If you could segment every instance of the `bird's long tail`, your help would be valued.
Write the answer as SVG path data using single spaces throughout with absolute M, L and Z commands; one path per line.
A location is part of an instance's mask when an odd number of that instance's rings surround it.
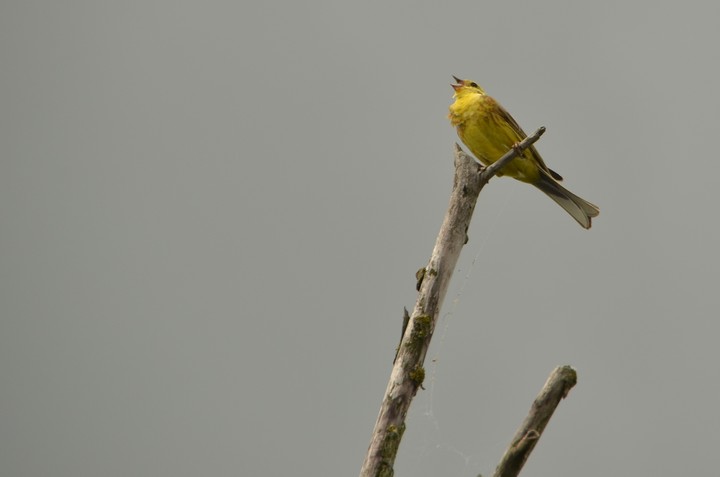
M 593 204 L 577 196 L 562 186 L 548 174 L 541 169 L 540 180 L 533 184 L 539 189 L 551 198 L 571 215 L 580 225 L 586 229 L 591 228 L 591 218 L 599 215 L 599 208 Z

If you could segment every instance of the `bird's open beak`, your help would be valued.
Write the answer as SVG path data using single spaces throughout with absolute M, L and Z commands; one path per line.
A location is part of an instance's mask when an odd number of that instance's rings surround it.
M 457 91 L 463 86 L 463 80 L 453 75 L 452 77 L 453 77 L 457 84 L 453 84 L 451 85 L 454 90 Z

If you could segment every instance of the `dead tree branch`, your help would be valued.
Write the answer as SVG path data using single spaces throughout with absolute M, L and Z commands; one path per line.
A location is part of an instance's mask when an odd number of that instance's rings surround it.
M 516 477 L 521 470 L 542 434 L 553 413 L 561 400 L 567 396 L 571 388 L 575 386 L 577 379 L 576 371 L 571 366 L 559 366 L 553 371 L 533 403 L 528 415 L 516 433 L 511 442 L 495 472 L 493 477 Z
M 461 150 L 459 146 L 455 145 L 455 176 L 449 205 L 428 265 L 418 273 L 418 298 L 400 343 L 363 466 L 360 477 L 390 477 L 394 474 L 393 466 L 405 426 L 405 421 L 412 399 L 423 382 L 425 374 L 423 364 L 450 280 L 462 248 L 467 241 L 467 232 L 479 193 L 485 184 L 506 164 L 539 139 L 545 131 L 543 127 L 514 147 L 493 165 L 484 168 Z

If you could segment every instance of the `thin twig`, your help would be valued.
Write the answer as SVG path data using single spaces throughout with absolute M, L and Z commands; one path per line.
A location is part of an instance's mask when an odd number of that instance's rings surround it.
M 392 370 L 360 476 L 365 477 L 388 477 L 393 475 L 394 462 L 405 427 L 405 419 L 413 398 L 423 382 L 425 374 L 423 364 L 447 289 L 461 250 L 467 239 L 467 233 L 478 196 L 484 185 L 506 164 L 539 139 L 546 128 L 541 128 L 533 134 L 514 147 L 494 164 L 487 168 L 482 167 L 455 144 L 455 176 L 449 205 L 428 265 L 418 273 L 418 298 L 399 345 Z
M 533 403 L 528 415 L 516 433 L 511 442 L 495 472 L 493 477 L 516 477 L 521 470 L 542 434 L 560 401 L 567 396 L 570 390 L 577 383 L 577 374 L 571 366 L 559 366 L 553 371 Z

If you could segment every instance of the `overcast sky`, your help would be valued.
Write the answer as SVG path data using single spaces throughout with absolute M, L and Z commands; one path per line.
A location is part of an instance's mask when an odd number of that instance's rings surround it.
M 403 308 L 415 304 L 414 273 L 427 262 L 452 189 L 452 144 L 458 140 L 445 115 L 452 100 L 451 75 L 474 79 L 501 102 L 527 131 L 548 127 L 537 147 L 549 166 L 564 175 L 567 188 L 601 207 L 588 232 L 538 190 L 507 178 L 494 179 L 482 192 L 426 363 L 428 379 L 412 405 L 396 465 L 396 476 L 489 476 L 552 368 L 567 363 L 577 370 L 580 382 L 558 409 L 524 471 L 525 476 L 711 475 L 717 471 L 720 388 L 718 162 L 720 6 L 715 2 L 562 2 L 345 2 L 3 1 L 0 18 L 0 476 L 357 476 L 367 447 L 399 339 Z

